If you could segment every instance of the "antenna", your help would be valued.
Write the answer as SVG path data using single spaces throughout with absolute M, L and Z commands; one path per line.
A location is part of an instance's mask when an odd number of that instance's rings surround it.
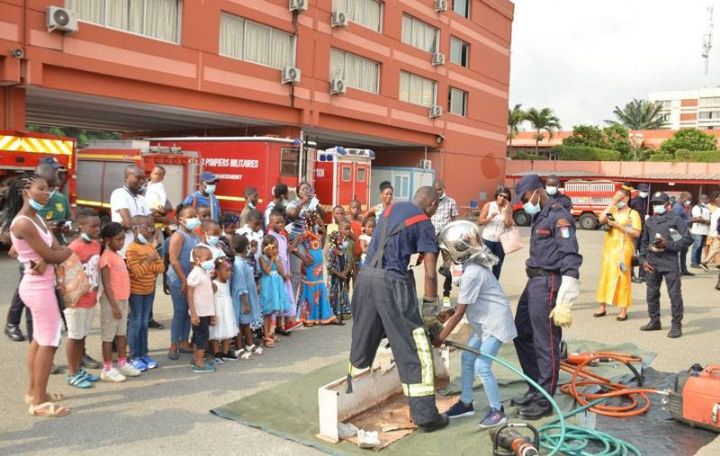
M 707 13 L 706 31 L 703 37 L 703 46 L 702 57 L 704 61 L 704 74 L 707 76 L 709 72 L 709 62 L 710 52 L 712 48 L 713 20 L 713 5 L 707 7 L 706 11 Z

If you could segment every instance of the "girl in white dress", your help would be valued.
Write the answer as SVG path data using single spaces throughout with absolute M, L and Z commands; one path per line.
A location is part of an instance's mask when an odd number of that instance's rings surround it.
M 237 360 L 237 358 L 232 350 L 230 350 L 230 340 L 236 337 L 238 330 L 238 324 L 232 302 L 229 283 L 232 269 L 225 257 L 216 259 L 215 266 L 215 272 L 216 276 L 213 282 L 215 309 L 215 325 L 210 326 L 210 333 L 211 345 L 216 361 L 221 363 L 224 360 Z

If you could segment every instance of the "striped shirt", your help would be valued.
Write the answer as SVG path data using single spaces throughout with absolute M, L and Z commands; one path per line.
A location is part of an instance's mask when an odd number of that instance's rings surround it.
M 126 250 L 126 260 L 130 275 L 131 289 L 131 294 L 146 295 L 155 292 L 156 276 L 164 271 L 164 264 L 160 257 L 153 261 L 147 261 L 147 258 L 153 253 L 157 253 L 156 249 L 151 245 L 147 244 L 143 244 L 133 241 Z

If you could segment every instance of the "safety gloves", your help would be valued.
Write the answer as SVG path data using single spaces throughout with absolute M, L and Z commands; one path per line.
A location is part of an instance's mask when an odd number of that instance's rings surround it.
M 574 277 L 568 276 L 562 276 L 561 285 L 557 294 L 556 305 L 548 317 L 552 318 L 555 325 L 561 327 L 569 327 L 572 323 L 572 307 L 579 296 L 580 288 L 580 281 Z
M 421 310 L 421 314 L 424 324 L 425 329 L 429 334 L 430 340 L 434 340 L 439 335 L 443 328 L 442 323 L 438 320 L 438 316 L 441 310 L 440 301 L 438 297 L 432 298 L 424 297 L 422 303 Z

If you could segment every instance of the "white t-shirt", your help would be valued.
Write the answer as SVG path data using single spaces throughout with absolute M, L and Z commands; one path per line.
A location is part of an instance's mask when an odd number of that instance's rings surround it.
M 244 226 L 236 230 L 236 234 L 241 235 L 245 235 L 249 241 L 256 241 L 258 245 L 257 252 L 255 255 L 255 259 L 258 260 L 262 253 L 263 240 L 264 234 L 262 230 L 259 230 L 256 232 L 251 229 L 249 225 L 244 225 Z
M 145 199 L 147 203 L 149 208 L 154 209 L 159 207 L 164 208 L 166 204 L 167 200 L 167 195 L 164 186 L 163 182 L 158 182 L 154 183 L 150 182 L 152 183 L 148 183 L 147 188 L 145 194 Z
M 475 332 L 483 340 L 490 335 L 505 343 L 510 341 L 518 336 L 509 302 L 499 283 L 491 271 L 475 263 L 465 263 L 460 285 L 460 291 L 458 297 L 458 303 L 467 305 L 466 315 Z
M 124 186 L 113 191 L 110 198 L 111 212 L 111 220 L 114 222 L 122 223 L 122 218 L 119 212 L 120 209 L 128 209 L 130 217 L 137 215 L 149 215 L 150 213 L 147 202 L 142 195 L 134 195 Z M 125 243 L 122 249 L 118 252 L 121 257 L 125 258 L 125 253 L 127 248 L 133 240 L 133 235 L 132 230 L 125 231 Z
M 696 205 L 692 208 L 691 215 L 692 219 L 700 217 L 704 220 L 711 221 L 711 214 L 709 208 L 706 206 Z M 690 231 L 691 234 L 700 235 L 708 235 L 710 230 L 710 226 L 706 224 L 698 223 L 693 222 Z
M 717 237 L 718 235 L 718 229 L 717 231 L 718 222 L 720 219 L 720 207 L 716 207 L 711 213 L 711 219 L 709 230 L 709 235 Z

